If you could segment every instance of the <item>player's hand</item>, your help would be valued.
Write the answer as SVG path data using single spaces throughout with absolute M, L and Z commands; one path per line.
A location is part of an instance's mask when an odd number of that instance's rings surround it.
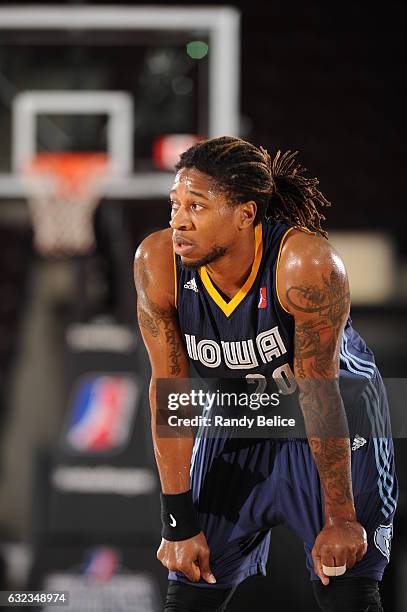
M 157 559 L 166 567 L 171 571 L 175 571 L 182 572 L 191 582 L 197 582 L 202 578 L 210 584 L 214 584 L 216 580 L 211 571 L 209 564 L 209 559 L 210 551 L 205 536 L 202 531 L 194 537 L 181 541 L 169 541 L 162 539 L 161 544 L 157 552 Z
M 312 555 L 315 571 L 325 586 L 329 584 L 329 578 L 324 574 L 322 565 L 333 567 L 338 567 L 346 565 L 346 569 L 351 569 L 356 563 L 362 559 L 367 550 L 367 538 L 365 530 L 357 521 L 350 521 L 340 518 L 331 518 L 330 523 L 325 526 L 316 538 L 312 551 Z

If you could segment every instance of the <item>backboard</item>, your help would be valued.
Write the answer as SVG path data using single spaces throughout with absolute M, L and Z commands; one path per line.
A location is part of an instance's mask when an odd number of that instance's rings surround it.
M 0 7 L 0 127 L 3 136 L 0 143 L 0 198 L 24 197 L 24 187 L 20 175 L 22 158 L 36 152 L 99 150 L 113 156 L 116 170 L 106 188 L 106 195 L 115 198 L 143 198 L 166 196 L 173 174 L 157 170 L 152 159 L 153 145 L 157 138 L 166 134 L 198 134 L 204 137 L 239 133 L 239 12 L 232 7 L 110 6 L 38 6 Z M 189 53 L 187 44 L 195 41 L 209 52 L 198 55 Z

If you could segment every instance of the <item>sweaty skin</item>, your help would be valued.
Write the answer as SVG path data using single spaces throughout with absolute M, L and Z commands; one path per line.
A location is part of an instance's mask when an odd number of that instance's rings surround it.
M 330 580 L 322 573 L 322 565 L 351 567 L 364 556 L 367 548 L 365 531 L 355 518 L 350 469 L 350 448 L 346 419 L 338 387 L 340 338 L 349 310 L 349 296 L 346 272 L 340 259 L 325 239 L 293 229 L 286 239 L 281 252 L 278 278 L 279 294 L 284 307 L 293 315 L 295 323 L 294 353 L 295 373 L 300 389 L 300 400 L 310 444 L 324 491 L 326 524 L 316 539 L 312 553 L 316 572 L 325 586 Z M 193 437 L 159 438 L 156 429 L 156 379 L 161 378 L 188 378 L 189 363 L 182 339 L 174 297 L 173 249 L 179 254 L 184 265 L 199 266 L 205 262 L 210 278 L 231 299 L 244 283 L 250 272 L 254 256 L 254 221 L 257 208 L 255 202 L 251 201 L 230 207 L 225 194 L 216 188 L 212 178 L 194 169 L 182 169 L 177 173 L 171 193 L 171 230 L 156 232 L 145 239 L 136 252 L 134 274 L 138 298 L 138 320 L 152 368 L 150 391 L 152 438 L 163 493 L 182 493 L 190 488 L 189 474 L 193 443 Z M 215 581 L 209 566 L 209 549 L 204 533 L 200 532 L 197 536 L 184 541 L 170 542 L 163 538 L 156 557 L 170 570 L 183 572 L 190 581 L 197 582 L 201 577 L 210 583 Z

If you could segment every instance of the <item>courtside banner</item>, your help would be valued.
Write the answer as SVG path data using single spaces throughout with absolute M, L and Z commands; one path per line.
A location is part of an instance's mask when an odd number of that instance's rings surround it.
M 158 612 L 161 608 L 161 594 L 165 587 L 154 551 L 151 546 L 137 546 L 110 545 L 102 542 L 93 546 L 79 547 L 68 544 L 42 548 L 36 553 L 29 581 L 31 588 L 38 587 L 47 592 L 56 591 L 58 585 L 64 585 L 69 595 L 69 604 L 68 609 L 77 612 L 111 612 L 116 609 L 125 612 Z
M 66 453 L 79 456 L 100 456 L 104 457 L 120 453 L 127 448 L 133 432 L 134 423 L 140 401 L 141 385 L 139 379 L 132 374 L 124 373 L 99 372 L 86 374 L 78 379 L 72 389 L 68 412 L 68 417 L 61 443 Z
M 198 436 L 213 437 L 301 439 L 311 436 L 321 438 L 350 438 L 352 443 L 364 445 L 369 438 L 403 437 L 407 434 L 406 419 L 401 399 L 405 395 L 407 387 L 405 379 L 387 379 L 383 381 L 378 375 L 369 379 L 361 377 L 349 377 L 332 380 L 300 379 L 269 379 L 256 374 L 243 378 L 217 379 L 156 379 L 156 430 L 159 437 L 183 437 Z
M 49 477 L 51 488 L 50 514 L 47 524 L 48 533 L 53 536 L 74 536 L 82 540 L 99 538 L 101 533 L 117 539 L 125 536 L 135 538 L 140 535 L 153 537 L 152 515 L 159 521 L 158 480 L 149 448 L 149 413 L 141 377 L 130 371 L 99 370 L 85 372 L 76 378 L 71 387 L 65 420 Z M 109 356 L 103 355 L 107 365 Z

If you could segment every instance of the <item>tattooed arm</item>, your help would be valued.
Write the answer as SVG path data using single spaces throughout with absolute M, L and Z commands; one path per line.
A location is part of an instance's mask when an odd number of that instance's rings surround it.
M 294 230 L 283 245 L 278 275 L 279 294 L 284 306 L 293 316 L 295 323 L 294 354 L 294 370 L 300 393 L 299 397 L 309 443 L 319 474 L 324 495 L 325 527 L 317 538 L 313 551 L 315 570 L 325 585 L 329 581 L 322 572 L 322 564 L 330 566 L 346 565 L 350 569 L 366 552 L 365 532 L 357 522 L 352 490 L 350 444 L 347 420 L 339 388 L 339 352 L 343 329 L 349 313 L 350 302 L 347 275 L 341 259 L 325 239 Z
M 158 378 L 179 379 L 188 378 L 189 372 L 188 359 L 184 349 L 174 299 L 174 275 L 171 230 L 164 230 L 155 233 L 146 238 L 139 247 L 135 255 L 134 275 L 138 298 L 138 319 L 143 339 L 149 355 L 152 371 L 150 390 L 151 422 L 154 450 L 163 493 L 168 494 L 182 493 L 190 489 L 190 470 L 193 442 L 193 437 L 185 435 L 172 438 L 166 438 L 157 436 L 156 419 L 157 410 L 156 393 L 156 382 Z M 163 538 L 157 553 L 157 558 L 168 570 L 182 572 L 191 582 L 198 582 L 201 577 L 211 584 L 215 581 L 209 566 L 210 551 L 203 531 L 193 537 L 179 541 L 169 541 Z
M 138 320 L 143 339 L 149 355 L 152 371 L 150 386 L 151 425 L 154 450 L 162 487 L 163 493 L 179 493 L 190 489 L 189 474 L 192 451 L 193 438 L 185 436 L 170 438 L 159 437 L 157 433 L 156 420 L 157 409 L 156 398 L 156 381 L 160 378 L 187 378 L 189 370 L 188 361 L 182 341 L 174 299 L 174 275 L 171 230 L 163 230 L 147 237 L 137 249 L 134 266 L 134 275 L 138 298 L 137 305 Z

